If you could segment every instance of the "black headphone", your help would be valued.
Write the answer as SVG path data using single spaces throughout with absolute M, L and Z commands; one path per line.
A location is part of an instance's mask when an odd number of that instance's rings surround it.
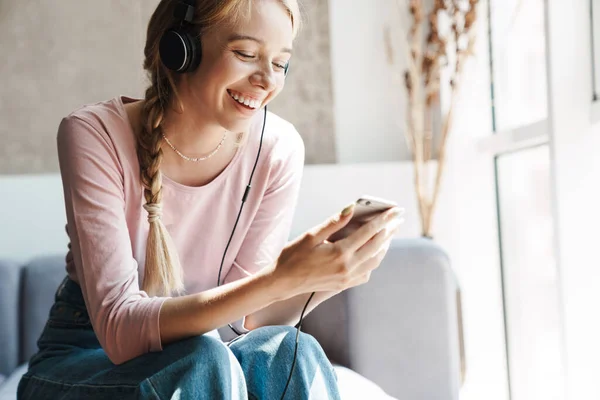
M 161 60 L 166 67 L 173 71 L 181 73 L 190 72 L 196 69 L 200 63 L 202 56 L 201 44 L 198 35 L 193 32 L 192 23 L 195 14 L 196 0 L 180 0 L 175 7 L 174 14 L 176 21 L 180 21 L 180 26 L 169 29 L 163 35 L 160 41 L 159 50 Z
M 159 44 L 159 52 L 162 63 L 171 70 L 180 73 L 192 72 L 199 66 L 202 56 L 202 49 L 199 36 L 194 32 L 192 24 L 196 7 L 196 0 L 180 0 L 175 7 L 174 14 L 176 21 L 180 21 L 180 26 L 167 30 L 163 35 Z M 284 76 L 287 76 L 289 65 L 289 60 L 284 67 Z

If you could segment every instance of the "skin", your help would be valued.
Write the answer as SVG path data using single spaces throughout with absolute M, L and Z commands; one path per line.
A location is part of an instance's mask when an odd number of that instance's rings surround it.
M 395 208 L 375 218 L 344 239 L 332 243 L 326 240 L 350 221 L 352 212 L 344 216 L 336 214 L 287 245 L 276 262 L 250 277 L 199 293 L 170 299 L 165 302 L 160 313 L 160 332 L 163 345 L 175 341 L 205 333 L 246 316 L 245 326 L 249 329 L 270 325 L 294 325 L 299 319 L 301 310 L 312 292 L 316 292 L 307 310 L 307 314 L 323 301 L 348 288 L 368 282 L 371 272 L 379 266 L 399 225 L 398 215 L 399 209 Z M 240 21 L 236 26 L 220 25 L 202 35 L 203 57 L 200 67 L 194 73 L 182 75 L 177 86 L 186 111 L 180 113 L 173 109 L 166 112 L 164 131 L 174 145 L 185 155 L 194 156 L 206 154 L 216 147 L 225 131 L 236 133 L 246 131 L 260 113 L 260 108 L 272 101 L 282 90 L 285 82 L 283 67 L 290 59 L 293 39 L 291 21 L 284 7 L 275 0 L 254 1 L 249 19 Z M 210 182 L 226 167 L 236 152 L 232 144 L 236 134 L 231 134 L 223 147 L 215 156 L 200 164 L 186 162 L 165 146 L 161 169 L 165 175 L 183 184 L 194 186 Z M 260 105 L 255 111 L 240 108 L 230 96 L 232 90 L 259 101 Z M 141 102 L 128 104 L 126 108 L 134 129 L 139 129 L 139 113 Z M 245 39 L 229 40 L 236 36 L 248 36 L 258 40 Z

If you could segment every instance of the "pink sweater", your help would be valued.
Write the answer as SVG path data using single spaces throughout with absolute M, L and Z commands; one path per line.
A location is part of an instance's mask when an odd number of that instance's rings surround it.
M 143 277 L 146 241 L 148 230 L 147 213 L 142 207 L 144 201 L 134 137 L 124 106 L 134 99 L 119 96 L 111 100 L 83 106 L 62 120 L 57 137 L 59 161 L 64 190 L 68 233 L 70 242 L 66 268 L 69 276 L 80 284 L 94 330 L 103 348 L 112 361 L 118 364 L 148 352 L 162 350 L 159 329 L 159 311 L 166 297 L 150 297 L 140 288 Z M 217 178 L 202 187 L 188 187 L 171 180 L 163 175 L 163 221 L 174 240 L 184 271 L 186 290 L 189 295 L 215 287 L 222 256 L 239 210 L 242 197 L 254 165 L 259 144 L 263 115 L 261 111 L 254 118 L 246 144 L 238 150 L 231 162 Z M 225 259 L 222 275 L 228 283 L 252 274 L 275 261 L 288 239 L 301 180 L 304 161 L 304 143 L 293 125 L 268 112 L 261 154 L 252 182 L 252 187 Z M 229 327 L 218 330 L 224 335 L 232 335 Z M 244 327 L 242 320 L 236 322 L 238 329 Z

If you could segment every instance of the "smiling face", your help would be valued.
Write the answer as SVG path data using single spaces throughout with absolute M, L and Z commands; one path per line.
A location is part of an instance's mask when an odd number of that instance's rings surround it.
M 198 118 L 211 124 L 217 124 L 230 131 L 240 132 L 248 128 L 252 117 L 265 105 L 275 98 L 283 88 L 285 79 L 284 70 L 290 59 L 293 39 L 292 21 L 286 8 L 277 0 L 259 0 L 252 2 L 251 11 L 247 18 L 242 18 L 235 24 L 221 24 L 207 30 L 201 37 L 202 49 L 202 60 L 197 70 L 192 73 L 183 76 L 179 90 L 186 109 L 193 109 Z

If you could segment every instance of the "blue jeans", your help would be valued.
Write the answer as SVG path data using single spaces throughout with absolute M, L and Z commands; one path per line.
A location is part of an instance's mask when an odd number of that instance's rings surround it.
M 55 400 L 104 399 L 110 400 L 131 399 L 276 399 L 280 399 L 289 374 L 295 345 L 296 328 L 286 326 L 272 326 L 256 329 L 226 345 L 220 340 L 206 334 L 165 345 L 162 352 L 147 353 L 120 365 L 114 365 L 104 352 L 92 328 L 79 285 L 67 278 L 59 287 L 46 325 L 38 341 L 38 351 L 29 362 L 29 370 L 20 380 L 17 399 Z M 318 342 L 310 335 L 301 333 L 296 364 L 285 399 L 339 399 L 336 375 Z

